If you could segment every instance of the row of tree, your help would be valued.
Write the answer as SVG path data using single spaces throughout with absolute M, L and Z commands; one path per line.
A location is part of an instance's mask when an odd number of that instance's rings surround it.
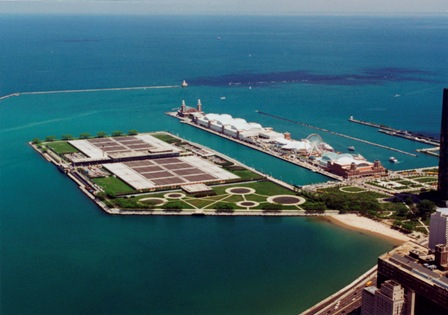
M 102 131 L 96 133 L 96 136 L 93 136 L 89 133 L 85 132 L 80 134 L 78 138 L 79 139 L 88 139 L 96 137 L 97 138 L 104 138 L 108 136 L 109 136 L 106 132 Z M 115 130 L 117 131 L 113 131 L 110 135 L 113 137 L 117 137 L 126 135 L 123 131 L 119 130 Z M 60 139 L 64 141 L 72 140 L 76 138 L 70 134 L 63 134 Z M 45 137 L 45 142 L 52 142 L 57 140 L 56 136 L 51 135 Z M 127 132 L 128 136 L 136 135 L 138 134 L 138 130 L 132 129 Z M 38 138 L 35 138 L 31 141 L 35 144 L 42 142 L 42 140 Z

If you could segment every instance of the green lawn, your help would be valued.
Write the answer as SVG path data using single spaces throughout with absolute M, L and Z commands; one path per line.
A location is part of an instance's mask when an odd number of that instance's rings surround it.
M 96 178 L 92 179 L 93 182 L 104 189 L 105 192 L 111 195 L 114 195 L 118 193 L 129 193 L 134 192 L 134 189 L 118 178 L 110 176 L 111 177 L 101 178 Z
M 414 180 L 420 183 L 429 183 L 436 182 L 439 180 L 435 177 L 418 177 L 420 178 L 415 178 Z
M 160 140 L 168 143 L 172 143 L 181 142 L 179 139 L 167 134 L 161 133 L 157 133 L 153 134 L 150 134 L 154 137 Z
M 213 188 L 217 195 L 225 194 L 225 190 L 231 187 L 246 187 L 255 189 L 257 194 L 268 196 L 275 195 L 295 195 L 295 193 L 274 183 L 267 181 L 263 181 L 259 182 L 241 184 L 237 184 L 230 186 L 221 186 Z
M 274 195 L 295 195 L 295 193 L 291 191 L 271 182 L 264 182 L 247 183 L 234 185 L 228 185 L 216 187 L 213 188 L 217 195 L 201 197 L 187 196 L 181 200 L 169 199 L 171 201 L 178 201 L 184 204 L 189 203 L 195 207 L 201 209 L 213 208 L 220 202 L 233 204 L 236 208 L 240 208 L 235 204 L 244 200 L 255 201 L 261 204 L 253 209 L 260 209 L 266 202 L 267 197 Z M 132 188 L 118 178 L 109 177 L 107 178 L 97 178 L 93 180 L 96 184 L 104 188 L 107 194 L 113 195 L 119 193 L 128 193 L 133 192 Z M 164 198 L 165 193 L 146 194 L 129 199 L 124 198 L 111 199 L 111 203 L 115 203 L 114 200 L 121 199 L 115 204 L 119 207 L 127 208 L 126 205 L 129 204 L 129 208 L 132 208 L 140 203 L 139 200 L 143 198 L 153 197 L 156 198 Z M 249 194 L 244 196 L 238 195 L 230 195 L 225 192 L 225 190 L 231 187 L 245 187 L 252 188 L 257 191 L 253 194 Z M 284 206 L 283 209 L 297 209 L 293 206 Z M 186 205 L 185 208 L 191 208 L 191 205 Z
M 356 193 L 365 191 L 365 189 L 359 187 L 351 186 L 344 186 L 346 187 L 341 187 L 341 189 L 340 190 L 345 192 L 349 192 Z
M 59 154 L 67 154 L 79 152 L 79 150 L 78 150 L 66 141 L 58 141 L 56 142 L 49 142 L 45 143 L 45 145 L 56 153 Z
M 226 170 L 238 176 L 243 180 L 261 179 L 263 177 L 249 170 L 228 170 L 228 169 Z

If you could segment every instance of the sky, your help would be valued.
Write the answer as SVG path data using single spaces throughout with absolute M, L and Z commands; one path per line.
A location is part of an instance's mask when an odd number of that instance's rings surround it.
M 350 15 L 363 14 L 375 15 L 390 14 L 444 14 L 448 14 L 448 0 L 251 0 L 127 0 L 0 0 L 0 13 L 47 14 L 138 14 L 150 15 L 171 14 L 205 14 L 228 15 L 297 15 L 312 14 L 335 15 L 346 14 Z

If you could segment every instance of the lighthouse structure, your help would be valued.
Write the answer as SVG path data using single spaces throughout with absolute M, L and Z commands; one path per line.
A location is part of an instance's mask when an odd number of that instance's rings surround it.
M 202 114 L 203 113 L 202 108 L 202 104 L 200 99 L 199 98 L 197 104 L 196 108 L 187 106 L 184 99 L 182 102 L 180 108 L 177 113 L 178 116 L 183 117 L 187 117 L 191 114 L 200 113 Z

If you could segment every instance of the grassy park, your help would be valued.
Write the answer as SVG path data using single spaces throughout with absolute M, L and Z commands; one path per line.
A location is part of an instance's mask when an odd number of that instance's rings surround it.
M 71 145 L 68 141 L 57 141 L 53 142 L 47 142 L 45 145 L 53 151 L 59 155 L 68 154 L 79 152 L 76 148 Z

